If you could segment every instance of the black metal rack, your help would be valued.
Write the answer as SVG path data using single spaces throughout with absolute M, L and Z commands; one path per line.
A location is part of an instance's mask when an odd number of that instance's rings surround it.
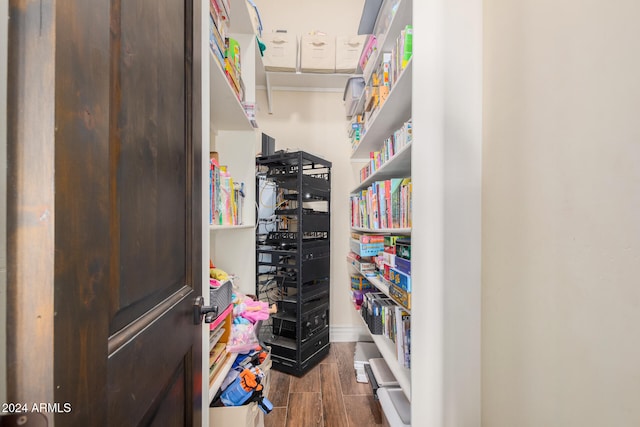
M 272 231 L 257 234 L 256 255 L 256 294 L 259 299 L 277 303 L 278 312 L 271 316 L 271 323 L 264 326 L 261 332 L 261 340 L 271 347 L 273 368 L 295 375 L 303 375 L 329 353 L 330 239 L 330 175 L 331 163 L 309 153 L 298 151 L 257 158 L 258 171 L 277 187 L 277 205 L 274 210 L 275 219 Z

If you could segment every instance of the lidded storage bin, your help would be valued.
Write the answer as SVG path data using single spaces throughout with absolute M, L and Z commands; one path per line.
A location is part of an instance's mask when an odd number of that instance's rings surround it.
M 319 73 L 335 73 L 335 37 L 323 34 L 313 34 L 311 35 L 303 35 L 301 39 L 300 48 L 300 67 L 302 72 Z
M 297 69 L 298 55 L 298 43 L 295 35 L 284 32 L 276 32 L 264 34 L 263 41 L 266 45 L 263 60 L 266 71 L 276 71 L 295 72 Z
M 361 98 L 365 85 L 364 78 L 360 77 L 351 77 L 347 81 L 343 98 L 345 104 L 346 116 L 351 118 L 355 113 L 359 99 Z

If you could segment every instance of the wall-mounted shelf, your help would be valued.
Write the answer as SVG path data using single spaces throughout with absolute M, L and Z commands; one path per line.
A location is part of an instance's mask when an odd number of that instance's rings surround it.
M 355 231 L 376 234 L 383 234 L 406 235 L 411 235 L 411 228 L 387 228 L 375 229 L 356 227 L 351 227 L 351 229 Z
M 268 109 L 270 115 L 272 112 L 272 91 L 278 91 L 330 92 L 342 93 L 344 92 L 347 80 L 356 74 L 324 73 L 282 72 L 274 71 L 265 71 L 257 74 L 258 88 L 265 89 L 267 93 Z
M 252 130 L 253 127 L 249 120 L 241 103 L 235 94 L 225 74 L 217 60 L 213 57 L 213 53 L 209 51 L 210 71 L 210 95 L 211 99 L 210 108 L 210 126 L 212 130 L 217 131 L 221 129 L 228 130 Z
M 255 228 L 255 224 L 245 224 L 241 225 L 210 225 L 209 228 L 210 231 L 219 231 L 230 230 L 247 229 L 251 229 Z
M 377 181 L 393 178 L 404 177 L 407 171 L 411 170 L 411 143 L 409 143 L 380 167 L 380 168 L 368 177 L 350 192 L 355 193 L 366 188 L 374 182 Z
M 360 142 L 351 155 L 352 159 L 358 159 L 365 161 L 369 159 L 369 152 L 377 150 L 385 139 L 392 135 L 394 131 L 400 128 L 411 117 L 413 60 L 410 60 L 406 67 L 392 88 L 386 101 L 374 114 L 361 138 Z

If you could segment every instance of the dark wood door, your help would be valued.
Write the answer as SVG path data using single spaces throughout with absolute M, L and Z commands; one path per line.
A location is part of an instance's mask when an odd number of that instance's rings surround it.
M 53 2 L 10 0 L 8 108 L 8 399 L 45 412 L 51 425 L 63 426 L 201 425 L 201 326 L 194 326 L 192 303 L 201 292 L 202 253 L 201 210 L 200 2 L 188 0 L 69 0 Z

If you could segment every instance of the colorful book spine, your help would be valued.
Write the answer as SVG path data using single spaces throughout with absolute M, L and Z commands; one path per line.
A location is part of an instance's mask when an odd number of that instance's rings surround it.
M 412 56 L 412 41 L 413 29 L 411 25 L 407 25 L 404 30 L 403 35 L 402 51 L 401 62 L 401 69 L 405 69 L 408 63 Z
M 391 178 L 391 179 L 373 182 L 367 189 L 351 196 L 351 226 L 360 227 L 374 230 L 384 228 L 411 228 L 412 183 L 410 178 Z
M 369 161 L 360 171 L 360 182 L 364 181 L 383 166 L 387 162 L 393 158 L 400 150 L 412 142 L 412 120 L 410 119 L 402 125 L 402 127 L 398 129 L 384 141 L 380 151 L 373 151 L 369 153 Z

